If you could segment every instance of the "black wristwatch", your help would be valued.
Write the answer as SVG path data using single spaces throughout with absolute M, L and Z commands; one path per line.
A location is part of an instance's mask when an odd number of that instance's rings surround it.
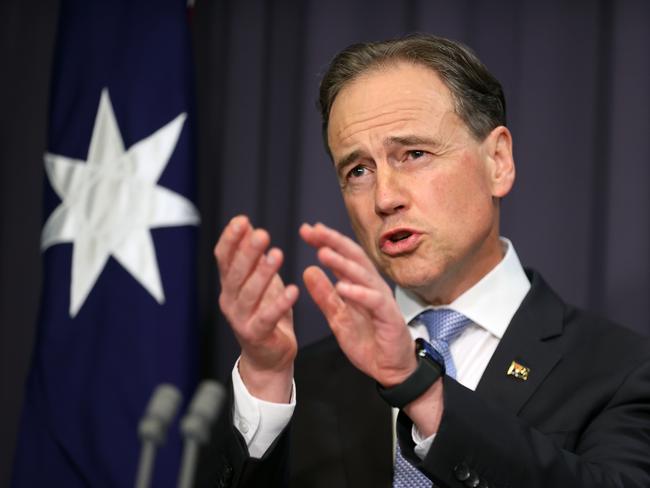
M 418 365 L 416 369 L 404 382 L 389 388 L 385 388 L 381 384 L 377 383 L 377 389 L 382 399 L 392 406 L 400 409 L 420 396 L 440 377 L 445 374 L 444 359 L 440 353 L 428 342 L 423 339 L 419 338 L 415 340 L 416 350 L 416 356 L 418 360 Z

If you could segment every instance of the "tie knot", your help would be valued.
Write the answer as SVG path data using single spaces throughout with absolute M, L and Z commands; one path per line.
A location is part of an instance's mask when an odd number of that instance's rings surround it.
M 416 319 L 426 325 L 431 340 L 443 341 L 449 344 L 456 338 L 471 321 L 466 317 L 458 312 L 448 309 L 429 309 L 419 314 Z

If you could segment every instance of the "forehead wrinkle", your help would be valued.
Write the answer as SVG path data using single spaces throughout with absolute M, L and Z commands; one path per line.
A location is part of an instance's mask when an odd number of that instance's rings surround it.
M 362 109 L 358 109 L 352 114 L 350 114 L 343 120 L 339 123 L 346 128 L 353 127 L 357 125 L 369 122 L 375 119 L 393 115 L 397 113 L 402 113 L 407 117 L 412 117 L 417 114 L 427 110 L 422 106 L 426 101 L 416 98 L 409 100 L 398 100 L 383 103 L 379 106 Z
M 386 138 L 384 144 L 387 146 L 403 146 L 424 145 L 438 147 L 442 146 L 442 142 L 438 139 L 434 137 L 424 137 L 416 135 L 406 135 L 402 136 L 391 136 Z
M 375 118 L 376 117 L 371 117 L 371 118 L 351 124 L 337 131 L 337 135 L 341 143 L 345 143 L 345 141 L 353 137 L 360 132 L 366 132 L 370 130 L 384 127 L 399 124 L 403 124 L 413 119 L 409 117 L 397 118 L 392 118 L 389 120 L 374 123 L 369 127 L 365 125 L 366 122 Z M 355 128 L 360 124 L 364 124 L 359 130 Z M 392 114 L 386 113 L 385 115 L 390 115 Z
M 432 108 L 430 107 L 423 107 L 423 105 L 430 105 L 430 96 L 420 97 L 412 93 L 407 93 L 403 98 L 395 98 L 395 94 L 391 93 L 380 95 L 379 101 L 369 99 L 367 94 L 362 93 L 360 97 L 356 96 L 356 92 L 344 90 L 333 103 L 330 119 L 335 119 L 334 113 L 338 112 L 340 116 L 339 104 L 348 108 L 344 110 L 345 115 L 338 124 L 347 127 L 370 121 L 374 118 L 379 118 L 391 115 L 400 112 L 410 115 Z M 360 86 L 353 85 L 349 88 L 359 90 Z M 349 100 L 351 96 L 353 100 Z

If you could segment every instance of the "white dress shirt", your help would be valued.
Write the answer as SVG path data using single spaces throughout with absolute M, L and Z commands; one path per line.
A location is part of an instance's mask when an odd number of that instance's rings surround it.
M 511 320 L 530 288 L 530 284 L 510 240 L 503 238 L 504 259 L 472 287 L 466 291 L 450 304 L 438 307 L 432 307 L 407 290 L 397 287 L 395 293 L 396 301 L 407 324 L 423 311 L 432 308 L 447 308 L 461 313 L 472 321 L 449 348 L 457 371 L 456 380 L 468 388 L 474 391 Z M 246 441 L 251 458 L 260 458 L 289 422 L 296 404 L 296 389 L 294 385 L 290 404 L 276 404 L 263 401 L 250 395 L 239 376 L 238 361 L 232 372 L 234 395 L 234 424 Z M 416 444 L 415 452 L 422 459 L 426 454 L 436 435 L 422 439 L 414 428 L 413 437 Z M 425 326 L 416 322 L 410 326 L 413 338 L 421 337 L 428 340 L 429 336 Z

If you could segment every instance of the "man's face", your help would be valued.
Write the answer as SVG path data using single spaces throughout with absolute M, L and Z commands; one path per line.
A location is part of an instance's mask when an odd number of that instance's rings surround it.
M 335 99 L 330 114 L 328 139 L 346 207 L 359 242 L 378 267 L 394 281 L 432 303 L 448 303 L 472 285 L 500 261 L 502 253 L 498 237 L 498 198 L 508 193 L 514 178 L 511 151 L 506 155 L 512 167 L 508 170 L 503 151 L 511 149 L 509 132 L 504 128 L 496 129 L 482 142 L 477 141 L 454 111 L 451 93 L 435 72 L 419 65 L 399 63 L 363 75 L 344 87 Z

